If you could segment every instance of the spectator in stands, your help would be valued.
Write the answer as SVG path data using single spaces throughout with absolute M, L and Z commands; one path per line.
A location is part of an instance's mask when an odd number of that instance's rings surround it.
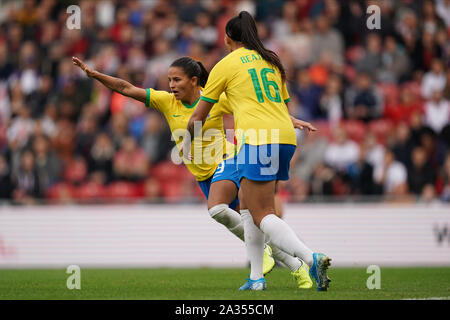
M 313 173 L 309 181 L 310 187 L 310 195 L 321 195 L 330 196 L 334 195 L 333 182 L 336 176 L 336 172 L 331 168 L 323 163 L 319 163 L 315 168 Z
M 343 104 L 341 96 L 342 88 L 342 83 L 340 78 L 336 75 L 329 77 L 326 87 L 320 99 L 319 104 L 320 115 L 329 121 L 331 127 L 335 127 L 340 121 L 343 117 Z
M 144 184 L 143 189 L 144 198 L 146 202 L 157 203 L 161 202 L 162 198 L 160 185 L 157 179 L 150 177 L 145 180 Z
M 436 134 L 439 134 L 444 127 L 450 122 L 450 102 L 443 98 L 443 92 L 440 90 L 435 90 L 431 96 L 431 100 L 427 101 L 425 105 L 424 124 L 432 128 Z
M 59 119 L 57 125 L 57 133 L 53 142 L 55 150 L 62 161 L 65 164 L 72 160 L 75 152 L 76 146 L 77 145 L 73 143 L 76 139 L 76 133 L 75 126 L 70 120 L 66 119 Z
M 7 137 L 9 145 L 12 151 L 23 148 L 27 143 L 33 131 L 34 127 L 34 122 L 30 115 L 31 115 L 30 109 L 24 105 L 20 108 L 19 115 L 14 118 L 10 126 L 7 131 Z
M 12 192 L 13 187 L 11 179 L 11 171 L 9 166 L 7 160 L 4 155 L 0 154 L 0 201 L 2 200 L 9 199 L 11 198 Z
M 444 66 L 441 60 L 437 58 L 434 58 L 431 64 L 431 70 L 429 71 L 423 76 L 421 92 L 422 92 L 422 96 L 426 99 L 431 99 L 434 92 L 436 91 L 440 91 L 444 90 L 446 83 L 446 77 L 445 73 Z
M 283 189 L 288 189 L 291 195 L 290 199 L 289 200 L 293 202 L 302 202 L 306 200 L 309 193 L 309 187 L 308 183 L 307 183 L 300 178 L 296 177 L 291 177 L 287 183 L 283 186 Z
M 436 177 L 435 173 L 433 169 L 427 161 L 425 150 L 419 146 L 413 149 L 412 156 L 412 164 L 410 168 L 408 168 L 408 187 L 410 192 L 416 195 L 422 195 L 425 186 L 435 184 Z
M 311 56 L 313 60 L 313 63 L 317 61 L 322 57 L 324 53 L 330 54 L 332 58 L 332 63 L 336 66 L 340 66 L 343 64 L 344 42 L 341 33 L 337 30 L 330 27 L 329 22 L 326 16 L 321 14 L 315 18 L 315 31 L 312 38 L 311 45 Z
M 437 169 L 442 161 L 437 138 L 437 134 L 429 127 L 425 126 L 420 133 L 419 138 L 419 145 L 424 148 L 429 162 L 433 169 L 437 171 Z
M 121 146 L 124 138 L 129 134 L 128 129 L 128 119 L 124 112 L 118 112 L 112 116 L 110 120 L 110 131 L 109 135 L 111 136 L 114 146 L 116 150 Z
M 409 127 L 406 122 L 401 122 L 396 126 L 395 131 L 395 138 L 391 146 L 390 145 L 391 149 L 394 154 L 396 159 L 403 164 L 407 168 L 411 167 L 411 157 L 412 151 L 414 147 L 414 142 L 411 135 L 411 131 Z
M 365 136 L 363 142 L 365 156 L 365 160 L 374 168 L 377 168 L 384 165 L 384 158 L 385 148 L 382 144 L 377 141 L 377 137 L 373 132 L 369 131 Z
M 34 91 L 26 97 L 26 103 L 29 107 L 31 111 L 31 117 L 35 119 L 41 117 L 44 113 L 47 102 L 55 99 L 53 91 L 52 92 L 53 86 L 53 78 L 49 75 L 45 75 L 40 78 L 37 90 Z
M 356 68 L 359 73 L 365 73 L 372 76 L 374 80 L 379 78 L 379 73 L 382 68 L 382 45 L 380 36 L 376 33 L 370 33 L 367 37 L 367 43 L 366 47 L 367 47 L 366 51 L 362 58 L 356 63 Z
M 441 170 L 439 178 L 440 182 L 442 185 L 442 189 L 441 198 L 443 201 L 450 202 L 450 152 L 448 152 L 446 156 L 444 164 Z
M 395 195 L 399 196 L 406 195 L 408 190 L 407 187 L 407 170 L 405 166 L 400 162 L 395 159 L 394 153 L 390 150 L 386 149 L 383 166 L 375 168 L 374 175 L 374 181 L 382 187 L 384 193 L 390 195 Z
M 86 105 L 84 109 L 84 114 L 80 118 L 77 125 L 77 139 L 76 141 L 77 153 L 82 155 L 85 159 L 88 157 L 95 138 L 97 134 L 98 127 L 94 111 L 92 106 Z
M 114 157 L 113 164 L 113 171 L 116 178 L 119 179 L 131 181 L 138 181 L 143 179 L 147 176 L 148 170 L 149 165 L 147 156 L 144 151 L 137 144 L 136 140 L 131 136 L 126 136 L 123 140 L 122 144 L 121 149 L 119 149 Z
M 333 134 L 334 141 L 329 144 L 326 149 L 324 157 L 325 163 L 334 169 L 341 172 L 347 172 L 349 165 L 356 162 L 359 156 L 359 148 L 358 144 L 348 138 L 346 131 L 341 127 L 335 128 L 334 135 Z
M 319 113 L 319 109 L 318 106 L 321 93 L 321 88 L 313 83 L 312 83 L 308 68 L 303 68 L 299 70 L 298 69 L 296 77 L 298 86 L 294 87 L 294 92 L 298 99 L 301 105 L 300 114 L 296 116 L 307 121 L 317 118 Z
M 377 194 L 377 186 L 374 182 L 373 178 L 374 166 L 367 161 L 366 147 L 363 143 L 360 147 L 359 155 L 357 161 L 351 164 L 348 169 L 348 173 L 351 180 L 351 184 L 352 194 L 363 195 L 370 195 Z
M 448 0 L 436 0 L 436 12 L 439 17 L 445 22 L 447 28 L 450 28 L 450 1 Z
M 381 55 L 381 69 L 378 75 L 378 80 L 382 82 L 393 83 L 399 83 L 399 81 L 405 80 L 407 76 L 410 71 L 410 63 L 408 57 L 402 49 L 400 49 L 393 35 L 390 35 L 385 38 L 383 51 Z
M 56 105 L 54 103 L 50 103 L 45 106 L 44 114 L 43 115 L 37 122 L 39 121 L 42 128 L 43 133 L 52 140 L 53 140 L 57 132 L 57 124 L 56 124 L 58 116 L 58 113 Z
M 305 67 L 312 62 L 311 48 L 312 34 L 312 30 L 310 30 L 311 20 L 306 17 L 299 21 L 298 16 L 298 8 L 294 1 L 286 1 L 283 6 L 283 15 L 272 23 L 272 32 L 273 36 L 281 45 L 284 48 L 289 52 L 293 59 L 295 67 Z
M 444 89 L 444 95 L 445 99 L 450 100 L 450 69 L 449 67 L 446 73 L 446 85 Z
M 160 114 L 156 112 L 149 111 L 146 119 L 144 135 L 142 139 L 141 145 L 147 156 L 151 164 L 155 164 L 161 161 L 166 159 L 169 153 L 175 145 L 174 142 L 168 142 L 173 140 L 170 131 L 167 126 L 165 121 L 163 121 Z
M 110 137 L 104 132 L 100 132 L 96 137 L 88 158 L 88 164 L 89 172 L 101 172 L 104 174 L 106 182 L 110 182 L 113 177 L 113 162 L 115 151 L 115 149 Z
M 19 169 L 17 173 L 13 175 L 13 183 L 14 187 L 13 192 L 13 199 L 19 203 L 27 204 L 25 203 L 35 203 L 36 199 L 42 196 L 43 191 L 40 186 L 39 176 L 36 169 L 35 163 L 35 159 L 34 155 L 31 150 L 24 150 L 20 158 L 20 165 Z
M 217 30 L 211 21 L 211 17 L 206 12 L 202 11 L 197 14 L 195 27 L 193 29 L 193 38 L 207 48 L 210 49 L 213 47 L 217 40 L 218 34 Z
M 39 179 L 41 190 L 45 190 L 51 186 L 54 183 L 60 180 L 61 176 L 61 164 L 59 159 L 56 155 L 54 151 L 50 149 L 50 146 L 48 138 L 42 135 L 38 136 L 35 136 L 32 145 L 35 156 L 35 164 Z
M 405 86 L 401 89 L 398 103 L 392 102 L 386 104 L 384 114 L 384 118 L 392 120 L 396 124 L 401 122 L 405 122 L 409 123 L 411 119 L 411 115 L 414 113 L 423 113 L 423 103 L 419 99 L 415 98 L 411 88 Z
M 356 120 L 369 121 L 380 117 L 382 113 L 382 107 L 381 98 L 378 92 L 374 89 L 370 75 L 366 73 L 360 73 L 356 80 L 356 85 L 349 88 L 346 93 L 347 109 L 347 114 L 348 118 Z
M 3 41 L 0 41 L 0 81 L 7 81 L 10 76 L 14 71 L 14 67 L 12 63 L 11 64 L 11 59 L 8 51 L 9 49 L 7 42 Z
M 422 13 L 422 20 L 421 22 L 423 31 L 427 31 L 435 36 L 439 29 L 445 29 L 445 23 L 438 14 L 436 10 L 434 2 L 431 0 L 427 0 L 423 2 Z
M 327 139 L 323 136 L 319 134 L 314 134 L 306 135 L 306 134 L 298 140 L 298 145 L 301 146 L 296 151 L 291 161 L 291 171 L 292 175 L 301 178 L 302 181 L 309 181 L 318 163 L 322 163 L 324 161 L 325 153 L 327 149 L 328 143 Z

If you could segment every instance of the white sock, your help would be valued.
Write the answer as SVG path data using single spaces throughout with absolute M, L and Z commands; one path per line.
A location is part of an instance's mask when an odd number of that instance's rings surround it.
M 302 263 L 299 259 L 287 254 L 274 245 L 274 244 L 270 242 L 267 244 L 271 245 L 273 258 L 277 261 L 281 262 L 285 265 L 293 272 L 297 270 L 301 267 Z
M 244 236 L 244 226 L 243 222 L 239 213 L 230 208 L 225 204 L 220 204 L 215 206 L 208 210 L 212 218 L 223 225 L 231 232 L 243 241 L 245 241 Z
M 248 258 L 250 262 L 251 271 L 250 276 L 250 280 L 256 280 L 263 277 L 263 265 L 264 243 L 264 235 L 259 228 L 255 225 L 252 217 L 248 209 L 243 209 L 245 210 L 240 210 L 242 219 L 244 223 L 244 234 L 247 253 Z
M 295 233 L 286 222 L 282 220 L 273 214 L 269 214 L 263 218 L 260 224 L 260 228 L 268 238 L 268 240 L 280 249 L 289 254 L 300 258 L 307 263 L 310 267 L 313 262 L 313 252 L 297 237 Z

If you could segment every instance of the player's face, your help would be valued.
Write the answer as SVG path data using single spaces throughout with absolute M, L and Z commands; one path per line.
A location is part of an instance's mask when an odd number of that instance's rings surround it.
M 168 71 L 168 76 L 169 86 L 172 93 L 174 93 L 176 99 L 184 101 L 184 100 L 188 100 L 197 89 L 197 77 L 190 78 L 181 68 L 177 67 L 170 67 Z

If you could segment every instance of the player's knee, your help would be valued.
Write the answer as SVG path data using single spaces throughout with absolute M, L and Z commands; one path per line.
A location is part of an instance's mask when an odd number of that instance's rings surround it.
M 218 222 L 226 226 L 230 223 L 231 217 L 229 217 L 228 212 L 228 205 L 224 204 L 218 204 L 208 209 L 208 211 L 211 217 Z

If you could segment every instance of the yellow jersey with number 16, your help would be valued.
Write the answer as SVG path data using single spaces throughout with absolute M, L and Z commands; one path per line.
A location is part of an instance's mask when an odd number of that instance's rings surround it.
M 233 51 L 216 64 L 211 71 L 206 85 L 202 93 L 201 99 L 215 104 L 219 99 L 221 93 L 225 92 L 234 116 L 235 122 L 236 138 L 239 150 L 243 143 L 254 145 L 259 145 L 275 143 L 296 145 L 296 139 L 295 130 L 291 121 L 286 104 L 290 98 L 285 84 L 282 80 L 278 68 L 266 61 L 255 51 L 243 47 Z

